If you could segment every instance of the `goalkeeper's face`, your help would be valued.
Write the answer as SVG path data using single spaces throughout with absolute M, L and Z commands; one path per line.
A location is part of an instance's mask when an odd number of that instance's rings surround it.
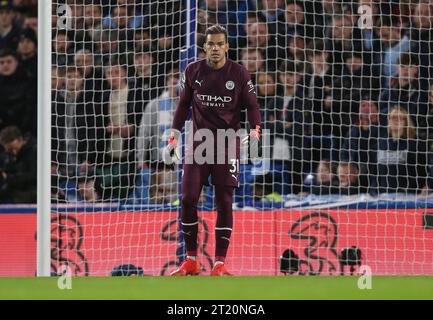
M 208 34 L 206 40 L 204 47 L 204 52 L 205 50 L 207 60 L 215 64 L 218 64 L 226 59 L 226 54 L 228 50 L 228 44 L 224 34 Z

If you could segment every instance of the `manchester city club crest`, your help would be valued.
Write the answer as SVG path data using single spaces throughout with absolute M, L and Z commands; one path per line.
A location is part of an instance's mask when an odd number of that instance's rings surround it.
M 233 90 L 235 86 L 234 82 L 230 80 L 228 81 L 227 81 L 225 85 L 226 87 L 226 89 L 231 90 Z

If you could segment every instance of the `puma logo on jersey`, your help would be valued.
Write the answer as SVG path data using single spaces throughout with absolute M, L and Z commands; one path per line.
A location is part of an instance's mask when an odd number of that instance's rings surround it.
M 231 175 L 237 182 L 238 178 L 234 175 L 233 174 Z
M 200 88 L 202 85 L 203 80 L 200 81 L 196 80 L 195 79 L 195 83 L 199 84 Z
M 253 91 L 254 95 L 256 93 L 255 90 L 254 84 L 253 84 L 251 80 L 247 82 L 247 86 L 249 87 L 249 91 L 248 91 L 249 93 Z

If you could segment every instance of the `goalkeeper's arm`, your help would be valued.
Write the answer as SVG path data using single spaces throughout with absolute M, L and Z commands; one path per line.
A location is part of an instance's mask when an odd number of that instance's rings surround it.
M 185 75 L 181 78 L 180 85 L 180 97 L 179 101 L 174 117 L 173 121 L 172 128 L 169 132 L 169 136 L 168 143 L 166 147 L 163 152 L 163 160 L 166 164 L 170 165 L 173 163 L 178 163 L 180 159 L 179 144 L 179 140 L 181 133 L 183 127 L 187 118 L 192 99 L 192 89 L 187 78 L 188 67 L 185 71 Z

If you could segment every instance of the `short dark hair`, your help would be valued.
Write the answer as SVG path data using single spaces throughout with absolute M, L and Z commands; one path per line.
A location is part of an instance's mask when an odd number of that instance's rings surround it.
M 143 46 L 134 51 L 134 55 L 136 56 L 137 55 L 149 55 L 153 56 L 152 50 L 150 46 L 144 45 L 146 46 Z
M 310 57 L 313 55 L 319 54 L 323 52 L 329 53 L 329 49 L 324 39 L 315 39 L 315 40 L 308 42 L 307 46 L 306 47 L 307 52 L 307 56 Z
M 170 70 L 170 71 L 166 73 L 165 78 L 165 80 L 166 84 L 169 78 L 174 78 L 178 79 L 180 78 L 179 69 L 180 68 L 174 67 Z
M 23 136 L 20 129 L 16 126 L 8 126 L 6 127 L 0 131 L 0 143 L 3 145 L 7 144 L 15 140 L 23 137 Z
M 0 50 L 0 58 L 5 58 L 3 57 L 11 56 L 15 58 L 17 61 L 18 59 L 18 57 L 16 52 L 11 49 L 7 48 Z
M 343 57 L 344 61 L 345 61 L 350 58 L 359 58 L 363 60 L 364 60 L 363 54 L 360 52 L 355 50 L 353 51 L 345 52 L 343 53 Z
M 343 161 L 338 164 L 339 167 L 348 167 L 352 169 L 355 169 L 359 175 L 359 168 L 357 163 L 353 162 L 352 162 Z
M 207 36 L 211 34 L 224 34 L 225 38 L 225 41 L 228 42 L 228 35 L 226 30 L 223 26 L 219 25 L 214 25 L 209 27 L 208 27 L 205 32 L 205 41 L 207 40 Z
M 52 32 L 52 38 L 54 39 L 56 36 L 61 35 L 66 35 L 64 36 L 69 37 L 69 35 L 67 31 L 63 29 L 59 29 L 61 30 L 56 30 Z
M 78 73 L 81 78 L 83 75 L 83 69 L 80 67 L 78 67 L 74 65 L 71 65 L 67 66 L 65 74 L 74 73 Z
M 417 55 L 413 54 L 405 53 L 403 53 L 400 55 L 399 64 L 403 65 L 412 66 L 418 66 L 419 64 L 419 60 Z
M 376 23 L 376 27 L 380 28 L 381 27 L 401 27 L 401 18 L 395 15 L 382 15 L 380 19 L 378 19 Z
M 295 61 L 291 60 L 283 60 L 278 66 L 278 73 L 303 73 L 305 68 L 304 63 L 300 62 L 301 63 L 296 63 Z

